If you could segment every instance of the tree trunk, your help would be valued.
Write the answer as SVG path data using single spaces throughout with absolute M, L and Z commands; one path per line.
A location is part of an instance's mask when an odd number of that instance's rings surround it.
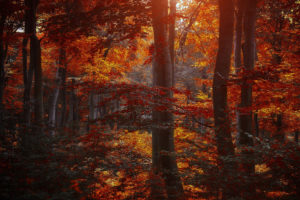
M 54 89 L 53 92 L 53 94 L 51 100 L 49 104 L 49 122 L 48 120 L 49 128 L 49 132 L 51 136 L 55 136 L 56 118 L 56 114 L 57 102 L 59 94 L 60 79 L 59 74 L 60 69 L 58 68 L 57 70 L 55 82 L 54 84 L 57 84 Z
M 251 109 L 252 105 L 252 83 L 250 83 L 245 76 L 241 85 L 241 102 L 240 107 L 243 111 L 240 111 L 239 123 L 240 133 L 240 140 L 239 142 L 242 146 L 242 164 L 243 170 L 245 174 L 246 179 L 246 183 L 242 189 L 242 194 L 245 199 L 253 199 L 255 196 L 255 189 L 254 184 L 251 183 L 251 177 L 254 176 L 255 170 L 254 165 L 254 156 L 252 151 L 247 148 L 253 147 L 253 137 L 252 139 L 253 131 L 253 118 Z M 244 29 L 245 40 L 244 63 L 245 70 L 250 71 L 254 70 L 255 60 L 255 32 L 256 10 L 256 0 L 246 0 L 245 3 Z
M 0 20 L 0 138 L 2 138 L 3 140 L 4 134 L 4 108 L 3 99 L 5 84 L 5 71 L 4 67 L 6 56 L 6 51 L 4 45 L 4 37 L 3 39 L 4 31 L 4 27 L 6 19 L 6 15 L 2 14 Z
M 39 134 L 43 134 L 43 83 L 42 73 L 41 60 L 41 51 L 40 42 L 36 36 L 31 37 L 31 53 L 30 59 L 31 57 L 31 62 L 33 62 L 34 68 L 34 75 L 35 79 L 34 84 L 34 116 L 35 116 L 34 120 L 35 124 L 34 123 L 35 128 L 38 133 Z
M 276 114 L 276 123 L 275 121 L 276 128 L 276 132 L 274 138 L 276 140 L 281 143 L 284 143 L 285 139 L 285 136 L 283 132 L 283 113 L 278 113 L 280 114 Z
M 59 125 L 62 129 L 65 126 L 67 109 L 66 102 L 66 74 L 67 66 L 66 64 L 64 68 L 62 68 L 62 75 L 61 73 L 62 77 L 61 90 L 61 99 L 62 103 L 61 112 L 61 119 Z
M 234 60 L 235 72 L 238 73 L 239 73 L 241 66 L 241 61 L 242 43 L 243 24 L 244 14 L 244 2 L 246 1 L 242 0 L 238 0 L 237 5 L 237 9 L 235 26 L 235 31 L 234 54 Z
M 242 61 L 241 55 L 242 51 L 242 41 L 243 29 L 244 9 L 244 0 L 238 0 L 237 3 L 237 11 L 235 14 L 235 32 L 234 51 L 234 61 L 235 73 L 238 75 L 241 69 Z M 237 104 L 236 107 L 236 114 L 237 134 L 237 140 L 236 144 L 239 145 L 240 129 L 239 125 L 240 121 L 239 116 L 240 118 L 239 108 L 239 104 Z
M 25 0 L 25 35 L 23 41 L 23 68 L 24 90 L 23 108 L 24 112 L 24 134 L 22 138 L 25 150 L 31 151 L 29 150 L 35 146 L 31 142 L 31 138 L 29 137 L 31 132 L 31 90 L 32 86 L 33 74 L 35 70 L 41 67 L 40 49 L 40 45 L 38 40 L 36 36 L 36 11 L 38 3 L 38 0 Z M 28 38 L 30 38 L 30 57 L 29 70 L 27 64 L 27 48 Z M 41 122 L 39 120 L 35 120 L 35 129 L 37 129 L 38 124 Z M 36 88 L 35 94 L 38 95 L 39 90 Z M 38 82 L 41 78 L 43 77 L 38 77 Z M 39 112 L 36 107 L 35 112 Z M 41 73 L 37 72 L 37 75 Z
M 174 142 L 174 134 L 172 125 L 173 123 L 173 114 L 167 111 L 157 111 L 154 107 L 153 114 L 153 118 L 154 126 L 152 132 L 153 150 L 153 171 L 155 175 L 162 175 L 162 179 L 164 180 L 167 197 L 169 199 L 184 199 L 184 194 L 180 178 L 178 174 L 178 170 L 175 153 Z M 167 25 L 163 22 L 167 19 L 168 13 L 168 0 L 152 0 L 152 10 L 154 37 L 154 42 L 155 50 L 153 70 L 154 76 L 153 85 L 164 89 L 165 95 L 154 97 L 158 103 L 172 97 L 172 93 L 167 88 L 173 87 L 172 86 L 173 77 L 172 79 L 172 62 L 170 56 L 169 43 L 167 34 L 168 32 Z M 161 194 L 155 194 L 155 189 L 162 186 L 157 185 L 152 188 L 152 197 L 155 199 L 161 199 L 163 198 Z
M 60 89 L 62 82 L 62 76 L 65 63 L 65 51 L 62 47 L 60 50 L 59 63 L 59 65 L 57 71 L 55 83 L 54 82 L 55 86 L 53 93 L 52 99 L 49 106 L 49 126 L 50 134 L 51 136 L 55 136 L 56 118 L 57 109 L 57 105 Z
M 98 96 L 99 95 L 95 94 L 95 90 L 93 88 L 90 92 L 89 97 L 89 111 L 88 122 L 87 131 L 91 130 L 90 129 L 90 125 L 94 124 L 96 119 L 97 119 L 98 110 L 98 106 L 97 106 L 99 102 L 98 97 Z
M 76 134 L 78 130 L 79 126 L 79 108 L 78 104 L 79 104 L 77 95 L 76 94 L 76 90 L 74 89 L 75 81 L 76 80 L 72 79 L 72 89 L 70 93 L 69 102 L 69 106 L 68 121 L 69 127 L 72 129 L 73 133 L 71 134 Z
M 169 48 L 171 61 L 172 67 L 172 86 L 175 87 L 175 50 L 174 45 L 176 34 L 175 30 L 176 16 L 176 0 L 170 0 L 170 12 L 169 17 L 170 15 L 169 35 Z
M 28 70 L 27 58 L 28 54 L 27 50 L 28 38 L 32 38 L 36 31 L 35 28 L 36 28 L 35 7 L 34 2 L 31 0 L 25 0 L 25 35 L 23 39 L 23 45 L 22 49 L 23 59 L 23 69 L 24 91 L 23 107 L 24 111 L 24 122 L 25 130 L 27 133 L 30 129 L 31 121 L 31 91 L 33 76 L 34 69 L 32 63 L 29 64 L 29 68 Z M 31 59 L 30 62 L 32 62 Z
M 233 183 L 234 179 L 233 176 L 236 172 L 237 167 L 235 162 L 227 158 L 233 158 L 235 157 L 230 127 L 230 119 L 227 100 L 227 85 L 230 68 L 230 64 L 232 48 L 233 39 L 234 19 L 234 5 L 232 0 L 219 0 L 220 17 L 219 34 L 219 46 L 217 56 L 216 65 L 214 73 L 213 82 L 213 102 L 215 125 L 215 129 L 217 148 L 218 152 L 220 169 L 222 169 L 221 174 L 223 184 L 222 188 L 222 199 L 224 200 L 232 198 L 238 196 L 236 189 L 236 185 Z
M 26 130 L 30 129 L 31 115 L 31 98 L 30 98 L 32 83 L 33 75 L 33 71 L 34 71 L 31 65 L 29 65 L 29 69 L 27 69 L 27 49 L 28 39 L 26 35 L 25 38 L 23 40 L 22 54 L 23 58 L 23 71 L 24 89 L 23 107 L 24 117 L 24 125 Z

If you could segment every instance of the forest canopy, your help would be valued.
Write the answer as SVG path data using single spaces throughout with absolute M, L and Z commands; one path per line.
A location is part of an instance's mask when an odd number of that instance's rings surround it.
M 0 0 L 0 199 L 23 200 L 115 200 L 143 199 L 162 200 L 291 200 L 300 198 L 300 148 L 299 144 L 300 118 L 300 57 L 299 0 L 52 0 Z

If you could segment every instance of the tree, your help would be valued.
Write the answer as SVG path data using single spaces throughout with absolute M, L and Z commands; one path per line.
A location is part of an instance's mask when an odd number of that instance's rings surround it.
M 3 96 L 5 84 L 5 73 L 4 66 L 6 57 L 7 47 L 4 42 L 4 32 L 5 24 L 7 16 L 7 12 L 6 14 L 1 8 L 0 25 L 0 128 L 1 138 L 3 137 L 4 129 L 4 111 Z M 1 4 L 3 3 L 1 0 Z
M 27 136 L 29 132 L 30 118 L 31 113 L 30 108 L 31 103 L 30 100 L 32 80 L 34 75 L 34 96 L 33 100 L 34 106 L 34 116 L 32 134 L 37 137 L 43 135 L 43 87 L 42 71 L 41 60 L 41 48 L 40 41 L 36 34 L 36 27 L 37 19 L 36 15 L 39 2 L 39 0 L 25 0 L 25 37 L 23 41 L 23 65 L 24 87 L 25 85 L 24 94 L 24 116 L 25 126 L 26 126 L 24 136 L 24 142 L 26 146 L 26 150 L 30 145 Z M 31 38 L 30 39 L 30 56 L 29 69 L 27 69 L 27 52 L 26 48 L 27 44 L 27 37 Z M 33 139 L 37 141 L 37 138 Z
M 161 176 L 163 178 L 168 199 L 182 199 L 184 195 L 182 186 L 178 172 L 175 153 L 174 142 L 174 135 L 172 126 L 173 122 L 173 115 L 167 110 L 171 108 L 169 107 L 164 111 L 159 111 L 154 108 L 153 112 L 153 116 L 154 127 L 152 131 L 152 161 L 153 171 L 156 176 Z M 168 17 L 168 0 L 152 0 L 152 7 L 153 27 L 154 35 L 154 46 L 155 48 L 153 70 L 153 85 L 162 90 L 163 95 L 155 97 L 156 101 L 160 102 L 172 97 L 172 93 L 168 88 L 172 87 L 173 83 L 172 73 L 172 61 L 171 61 L 168 37 L 168 32 L 166 20 Z M 154 185 L 152 192 L 152 197 L 156 199 L 161 199 L 163 195 L 157 190 L 162 186 Z
M 247 149 L 253 146 L 253 138 L 252 140 L 253 131 L 252 100 L 252 83 L 248 80 L 246 72 L 250 72 L 254 69 L 256 48 L 255 47 L 255 32 L 256 10 L 256 1 L 249 0 L 247 1 L 243 1 L 243 3 L 240 3 L 240 10 L 244 9 L 243 25 L 244 29 L 243 31 L 245 39 L 244 50 L 243 59 L 244 57 L 244 71 L 243 75 L 246 77 L 242 77 L 241 90 L 241 99 L 239 117 L 239 125 L 240 135 L 239 142 L 242 146 L 242 160 L 243 170 L 245 171 L 247 179 L 247 185 L 243 188 L 244 198 L 248 199 L 252 199 L 255 195 L 255 189 L 253 184 L 249 181 L 255 172 L 253 160 L 253 155 L 252 150 Z M 245 6 L 245 8 L 241 7 Z
M 219 163 L 221 171 L 221 176 L 223 180 L 228 180 L 228 182 L 223 182 L 222 191 L 223 192 L 222 199 L 226 200 L 238 196 L 237 192 L 233 183 L 234 177 L 233 177 L 236 172 L 237 168 L 236 162 L 234 160 L 235 156 L 230 127 L 231 126 L 227 98 L 227 86 L 230 68 L 230 63 L 232 48 L 233 41 L 234 19 L 234 4 L 232 0 L 219 0 L 220 19 L 219 32 L 219 46 L 217 56 L 216 65 L 214 73 L 213 82 L 213 104 L 215 124 L 215 130 L 217 147 L 219 158 Z

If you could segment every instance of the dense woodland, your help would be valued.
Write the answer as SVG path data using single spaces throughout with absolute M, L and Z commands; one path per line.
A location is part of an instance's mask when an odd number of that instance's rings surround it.
M 299 0 L 51 0 L 0 0 L 0 200 L 120 200 L 140 199 L 173 200 L 254 200 L 300 200 L 300 148 L 298 139 L 300 128 L 300 60 Z

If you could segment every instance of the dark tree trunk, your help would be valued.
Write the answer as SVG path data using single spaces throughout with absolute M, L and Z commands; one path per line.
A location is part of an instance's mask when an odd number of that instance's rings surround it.
M 170 0 L 170 12 L 169 17 L 170 15 L 169 35 L 169 48 L 171 61 L 172 67 L 172 86 L 175 87 L 175 50 L 174 45 L 176 34 L 175 30 L 176 16 L 176 0 Z
M 238 191 L 236 191 L 236 187 L 233 182 L 233 176 L 236 172 L 237 167 L 235 162 L 227 158 L 234 158 L 235 156 L 230 127 L 230 120 L 227 99 L 227 87 L 228 79 L 230 68 L 230 62 L 232 50 L 233 37 L 234 21 L 234 4 L 232 0 L 219 0 L 220 17 L 219 36 L 219 45 L 213 81 L 213 102 L 215 125 L 215 130 L 217 147 L 219 158 L 219 163 L 222 175 L 221 176 L 224 183 L 222 187 L 222 200 L 233 198 L 237 196 Z
M 252 104 L 252 83 L 250 83 L 245 76 L 241 85 L 241 102 L 240 106 L 241 110 L 239 114 L 240 141 L 239 142 L 242 146 L 242 163 L 243 171 L 245 174 L 246 179 L 245 184 L 241 191 L 244 198 L 247 199 L 253 199 L 255 196 L 255 189 L 254 184 L 251 183 L 251 177 L 253 177 L 255 172 L 254 156 L 252 151 L 247 148 L 253 147 L 253 115 L 251 110 Z M 256 52 L 255 47 L 255 32 L 256 10 L 256 0 L 248 0 L 244 2 L 245 4 L 244 29 L 245 42 L 244 57 L 244 64 L 245 70 L 250 71 L 254 69 Z
M 36 11 L 38 3 L 38 0 L 25 0 L 25 35 L 23 41 L 23 68 L 24 90 L 23 108 L 24 112 L 24 134 L 22 139 L 25 149 L 28 150 L 35 145 L 30 144 L 31 142 L 31 138 L 29 138 L 32 127 L 31 126 L 31 94 L 32 82 L 35 69 L 41 67 L 40 49 L 40 45 L 38 40 L 36 36 Z M 29 70 L 27 64 L 27 48 L 28 38 L 30 38 L 30 57 Z M 41 122 L 35 120 L 35 129 L 37 129 L 37 124 Z M 38 90 L 35 91 L 37 96 Z M 37 72 L 38 75 L 41 72 Z M 38 80 L 43 77 L 39 77 Z M 37 108 L 35 112 L 38 112 Z
M 69 102 L 69 107 L 68 120 L 68 124 L 71 129 L 72 129 L 74 135 L 75 134 L 76 134 L 78 130 L 79 126 L 79 108 L 78 104 L 79 104 L 78 98 L 76 92 L 76 90 L 74 88 L 75 84 L 75 80 L 73 78 L 72 80 L 72 89 L 70 93 Z
M 61 99 L 62 103 L 61 112 L 61 119 L 59 123 L 59 125 L 62 129 L 65 125 L 66 119 L 67 108 L 66 103 L 66 75 L 67 65 L 65 65 L 65 67 L 61 69 L 62 71 L 62 75 L 61 73 L 62 78 L 61 87 Z
M 0 23 L 0 138 L 4 137 L 4 127 L 4 108 L 3 99 L 5 84 L 5 71 L 4 67 L 6 56 L 5 44 L 3 36 L 4 34 L 4 27 L 6 19 L 6 16 L 3 14 L 1 14 Z
M 281 143 L 284 143 L 285 139 L 285 136 L 283 132 L 283 113 L 280 113 L 276 115 L 276 123 L 275 121 L 276 128 L 276 132 L 274 138 L 276 140 Z
M 153 170 L 155 175 L 162 175 L 162 179 L 164 180 L 167 197 L 169 199 L 184 199 L 184 194 L 183 189 L 179 175 L 176 160 L 174 144 L 174 134 L 172 125 L 173 123 L 173 114 L 167 111 L 157 111 L 154 107 L 153 116 L 154 127 L 152 131 L 153 151 Z M 168 0 L 152 0 L 153 23 L 155 52 L 154 59 L 153 72 L 154 78 L 153 82 L 155 86 L 165 89 L 165 95 L 161 96 L 156 96 L 155 98 L 158 103 L 172 97 L 172 93 L 167 88 L 173 87 L 172 86 L 173 77 L 172 79 L 172 63 L 170 55 L 167 25 L 163 22 L 167 19 L 168 13 Z M 155 199 L 161 199 L 163 198 L 161 194 L 156 194 L 156 192 L 162 190 L 157 190 L 157 188 L 162 186 L 157 185 L 152 188 L 152 197 Z
M 30 128 L 31 116 L 31 95 L 31 89 L 32 85 L 33 73 L 34 69 L 32 64 L 29 64 L 29 70 L 27 61 L 28 53 L 27 49 L 28 39 L 29 38 L 34 34 L 35 34 L 35 11 L 33 3 L 29 0 L 25 0 L 25 35 L 23 39 L 22 55 L 23 57 L 23 70 L 24 92 L 23 106 L 24 112 L 24 121 L 25 131 L 28 132 Z
M 30 97 L 32 84 L 33 74 L 33 69 L 31 65 L 29 65 L 29 69 L 27 69 L 27 55 L 28 57 L 27 49 L 28 39 L 26 35 L 25 38 L 23 40 L 22 54 L 23 58 L 23 71 L 24 89 L 23 107 L 24 117 L 24 123 L 25 129 L 30 129 L 31 115 L 31 99 Z
M 31 61 L 29 62 L 33 62 L 34 68 L 34 79 L 35 77 L 34 86 L 34 116 L 35 116 L 34 120 L 34 124 L 35 128 L 38 133 L 39 134 L 43 134 L 43 120 L 44 122 L 43 115 L 43 80 L 42 76 L 41 57 L 41 49 L 40 42 L 36 36 L 35 36 L 31 38 L 31 53 L 30 51 L 31 57 L 30 55 Z
M 242 38 L 243 28 L 244 10 L 244 2 L 246 1 L 242 0 L 238 0 L 237 4 L 237 8 L 235 26 L 235 31 L 234 54 L 234 60 L 235 72 L 238 73 L 239 73 L 241 67 L 241 63 L 242 59 L 241 60 L 242 46 Z
M 234 61 L 235 73 L 237 74 L 240 72 L 242 63 L 242 41 L 243 29 L 244 9 L 244 0 L 238 0 L 237 3 L 237 10 L 235 13 L 235 32 L 234 51 Z M 239 108 L 239 104 L 237 104 L 236 109 L 236 114 L 237 134 L 237 143 L 239 146 L 239 141 L 240 129 L 239 125 L 240 121 L 239 116 L 240 118 Z

